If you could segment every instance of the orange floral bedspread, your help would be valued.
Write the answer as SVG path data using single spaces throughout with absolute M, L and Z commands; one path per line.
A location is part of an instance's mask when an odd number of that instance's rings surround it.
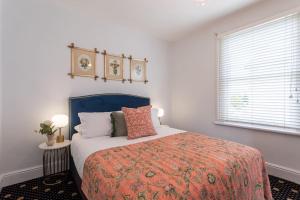
M 257 150 L 247 146 L 219 139 L 212 138 L 196 133 L 181 133 L 162 138 L 141 143 L 108 149 L 97 152 L 89 156 L 85 162 L 82 184 L 82 189 L 84 193 L 89 200 L 162 200 L 242 200 L 271 200 L 272 198 L 268 176 L 261 153 Z

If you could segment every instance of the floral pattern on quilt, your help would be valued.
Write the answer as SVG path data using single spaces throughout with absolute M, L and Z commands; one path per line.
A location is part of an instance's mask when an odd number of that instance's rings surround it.
M 232 200 L 271 200 L 272 198 L 269 181 L 265 166 L 265 163 L 260 152 L 253 148 L 232 142 L 209 137 L 195 133 L 187 133 L 187 132 L 145 142 L 103 150 L 90 155 L 85 162 L 82 185 L 82 189 L 88 199 L 93 200 L 162 200 Z
M 153 106 L 143 106 L 145 107 L 140 107 L 136 109 L 134 108 L 125 108 L 127 107 L 122 108 L 124 115 L 126 123 L 128 135 L 128 139 L 133 139 L 152 135 L 156 135 L 156 132 L 153 125 L 151 117 L 151 107 Z

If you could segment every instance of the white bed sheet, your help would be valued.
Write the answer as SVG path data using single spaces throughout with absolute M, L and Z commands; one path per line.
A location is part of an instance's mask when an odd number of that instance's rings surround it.
M 123 146 L 151 140 L 171 135 L 183 132 L 185 132 L 185 131 L 172 128 L 165 126 L 159 126 L 161 127 L 156 127 L 157 134 L 158 135 L 139 138 L 138 139 L 128 140 L 127 137 L 117 137 L 103 136 L 91 138 L 84 138 L 79 134 L 77 133 L 73 135 L 72 140 L 71 148 L 71 152 L 75 165 L 80 177 L 82 178 L 83 174 L 83 169 L 85 160 L 89 157 L 88 156 L 97 151 L 106 149 L 114 147 Z

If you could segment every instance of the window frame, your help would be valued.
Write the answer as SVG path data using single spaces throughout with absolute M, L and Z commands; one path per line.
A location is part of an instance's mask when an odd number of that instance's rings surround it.
M 261 125 L 249 123 L 237 122 L 223 121 L 219 119 L 219 101 L 220 103 L 219 87 L 220 83 L 219 83 L 220 61 L 221 45 L 220 45 L 223 38 L 227 36 L 235 33 L 241 31 L 257 26 L 265 24 L 269 22 L 289 15 L 296 14 L 300 12 L 300 7 L 295 8 L 270 17 L 267 17 L 263 19 L 247 25 L 239 27 L 229 31 L 221 33 L 216 33 L 216 77 L 216 96 L 215 101 L 216 99 L 215 107 L 216 111 L 214 124 L 216 125 L 247 129 L 250 130 L 256 130 L 264 132 L 268 132 L 282 134 L 287 135 L 300 136 L 300 129 L 287 128 L 272 126 L 265 125 Z

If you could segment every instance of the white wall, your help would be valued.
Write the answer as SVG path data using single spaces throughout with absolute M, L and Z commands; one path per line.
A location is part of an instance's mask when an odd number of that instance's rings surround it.
M 42 155 L 37 146 L 47 138 L 32 132 L 38 128 L 40 120 L 50 119 L 54 113 L 68 113 L 67 97 L 81 95 L 103 93 L 126 93 L 151 97 L 153 104 L 164 108 L 169 113 L 168 107 L 169 103 L 167 67 L 167 56 L 168 44 L 142 32 L 105 21 L 97 17 L 97 13 L 92 14 L 84 9 L 80 9 L 79 0 L 73 8 L 72 1 L 56 0 L 25 0 L 4 0 L 4 12 L 3 35 L 4 39 L 3 48 L 4 75 L 3 80 L 3 141 L 5 141 L 1 146 L 3 157 L 0 162 L 3 167 L 3 173 L 30 167 L 40 165 L 42 160 Z M 68 75 L 70 68 L 70 51 L 66 46 L 72 42 L 81 47 L 104 49 L 116 54 L 120 53 L 129 54 L 142 58 L 147 57 L 150 61 L 148 65 L 148 74 L 149 84 L 137 83 L 132 84 L 117 82 L 104 83 L 101 79 L 94 81 L 93 79 L 76 77 L 73 81 Z M 102 54 L 97 57 L 97 63 L 100 77 L 102 77 L 103 65 Z M 126 72 L 130 71 L 126 67 Z M 85 1 L 80 1 L 85 4 Z
M 2 5 L 2 1 L 0 1 L 0 175 L 2 174 L 3 162 L 1 162 L 2 160 L 2 128 L 2 85 L 3 87 L 2 78 L 2 12 L 3 14 Z M 0 177 L 1 179 L 1 175 Z
M 216 50 L 216 42 L 215 33 L 220 33 L 232 30 L 277 14 L 284 11 L 300 6 L 300 0 L 290 0 L 286 1 L 278 0 L 267 0 L 218 20 L 194 32 L 190 35 L 175 43 L 170 48 L 170 56 L 172 72 L 172 125 L 179 128 L 204 133 L 213 136 L 235 141 L 258 148 L 262 151 L 267 161 L 282 169 L 280 176 L 285 176 L 282 171 L 286 170 L 290 172 L 286 177 L 295 181 L 300 182 L 300 137 L 244 129 L 219 126 L 213 123 L 216 118 Z M 293 175 L 297 174 L 297 180 L 293 179 Z

